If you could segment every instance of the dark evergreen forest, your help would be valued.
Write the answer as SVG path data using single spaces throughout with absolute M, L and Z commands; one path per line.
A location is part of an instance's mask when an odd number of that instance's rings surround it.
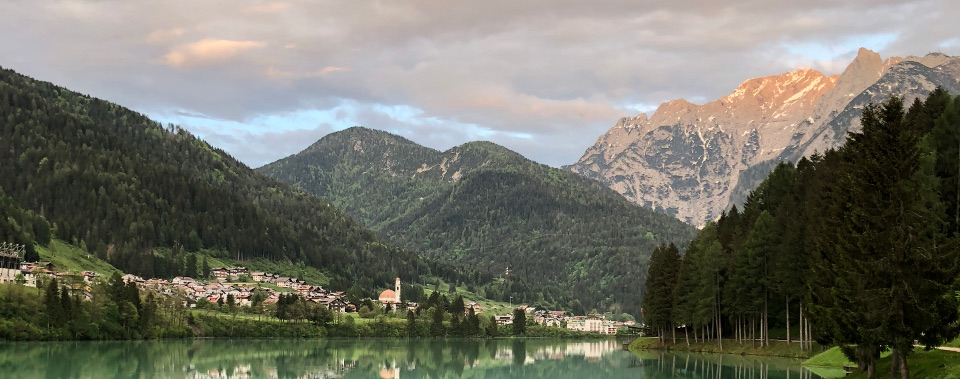
M 899 97 L 865 107 L 861 119 L 862 131 L 850 133 L 844 147 L 801 159 L 796 165 L 783 161 L 748 198 L 742 210 L 735 207 L 702 229 L 682 257 L 675 248 L 665 245 L 654 250 L 644 296 L 645 323 L 663 336 L 722 342 L 720 337 L 736 339 L 737 343 L 769 345 L 769 329 L 787 329 L 787 339 L 798 339 L 809 349 L 811 341 L 842 347 L 847 356 L 873 377 L 875 364 L 882 351 L 893 350 L 894 373 L 908 378 L 907 358 L 914 349 L 915 342 L 928 347 L 940 345 L 960 335 L 958 322 L 960 259 L 958 248 L 960 209 L 960 100 L 937 88 L 925 101 L 918 99 L 907 110 Z

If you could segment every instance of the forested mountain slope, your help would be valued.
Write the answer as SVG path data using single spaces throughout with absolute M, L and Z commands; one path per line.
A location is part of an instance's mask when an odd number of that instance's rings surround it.
M 84 96 L 46 82 L 38 81 L 0 68 L 0 185 L 14 206 L 36 213 L 49 221 L 55 237 L 75 243 L 105 258 L 122 270 L 147 276 L 167 276 L 175 263 L 157 253 L 155 248 L 181 246 L 190 251 L 206 248 L 233 257 L 297 261 L 330 271 L 334 288 L 357 286 L 371 292 L 398 276 L 412 281 L 418 272 L 426 271 L 417 255 L 387 244 L 326 202 L 269 179 L 178 127 L 165 127 L 136 112 L 102 100 Z
M 671 217 L 640 208 L 594 180 L 536 163 L 490 142 L 471 142 L 442 152 L 426 148 L 406 139 L 387 133 L 358 127 L 331 134 L 300 153 L 260 168 L 263 173 L 325 198 L 396 244 L 447 262 L 456 262 L 503 276 L 509 266 L 510 278 L 522 278 L 525 284 L 520 287 L 485 286 L 483 292 L 489 298 L 536 303 L 579 311 L 594 309 L 637 313 L 644 275 L 651 248 L 665 241 L 688 242 L 696 230 Z

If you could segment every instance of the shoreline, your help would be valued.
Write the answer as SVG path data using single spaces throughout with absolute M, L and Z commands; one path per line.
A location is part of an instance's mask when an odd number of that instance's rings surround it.
M 806 360 L 818 354 L 824 350 L 815 344 L 813 350 L 802 350 L 797 342 L 786 343 L 786 341 L 771 341 L 771 347 L 755 347 L 746 344 L 742 345 L 732 339 L 723 339 L 724 348 L 720 349 L 714 340 L 708 343 L 699 342 L 688 345 L 678 339 L 678 343 L 661 345 L 657 337 L 637 337 L 627 345 L 627 350 L 636 355 L 636 352 L 648 350 L 677 351 L 711 354 L 736 355 L 743 356 L 763 356 L 802 359 Z
M 37 343 L 89 342 L 146 342 L 169 341 L 216 340 L 309 340 L 340 340 L 344 341 L 363 340 L 452 340 L 475 340 L 479 341 L 492 340 L 569 340 L 573 341 L 584 340 L 618 340 L 616 335 L 603 335 L 597 336 L 587 335 L 582 337 L 522 336 L 473 337 L 404 337 L 370 336 L 347 337 L 339 336 L 304 337 L 293 337 L 277 336 L 273 337 L 253 336 L 248 337 L 236 336 L 208 336 L 174 337 L 143 339 L 75 339 L 43 340 L 0 340 L 0 344 Z

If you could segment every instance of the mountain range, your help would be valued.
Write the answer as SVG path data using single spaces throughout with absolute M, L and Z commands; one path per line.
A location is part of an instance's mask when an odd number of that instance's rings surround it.
M 686 244 L 696 230 L 667 215 L 652 212 L 627 201 L 622 196 L 595 181 L 560 169 L 535 163 L 514 152 L 490 142 L 470 142 L 442 152 L 422 146 L 400 136 L 359 126 L 326 136 L 302 152 L 257 169 L 262 173 L 330 201 L 390 242 L 440 261 L 461 264 L 501 277 L 524 278 L 523 288 L 484 287 L 482 294 L 491 299 L 520 301 L 582 312 L 589 309 L 619 310 L 638 315 L 643 279 L 650 253 L 656 245 L 671 242 Z
M 778 164 L 839 146 L 856 125 L 864 105 L 898 95 L 911 101 L 941 87 L 952 93 L 960 93 L 960 58 L 938 54 L 885 60 L 864 48 L 842 74 L 830 76 L 808 69 L 745 81 L 732 94 L 700 106 L 680 99 L 662 104 L 653 114 L 622 119 L 585 152 L 579 162 L 561 169 L 538 164 L 491 142 L 470 142 L 441 152 L 389 133 L 357 127 L 328 135 L 301 152 L 254 170 L 175 125 L 164 126 L 128 109 L 0 68 L 0 161 L 0 195 L 4 208 L 21 215 L 0 224 L 3 240 L 43 242 L 55 237 L 81 247 L 123 270 L 147 276 L 171 276 L 182 257 L 163 252 L 189 251 L 249 259 L 257 258 L 295 262 L 323 269 L 332 287 L 370 294 L 396 277 L 423 285 L 422 277 L 438 276 L 492 299 L 530 303 L 582 313 L 593 309 L 638 314 L 647 264 L 655 246 L 672 242 L 684 248 L 699 227 L 741 201 Z
M 632 201 L 645 207 L 669 214 L 697 226 L 716 219 L 733 204 L 742 204 L 747 193 L 756 187 L 781 160 L 796 162 L 799 158 L 840 146 L 849 130 L 858 130 L 860 113 L 866 104 L 885 100 L 893 95 L 903 96 L 908 103 L 926 95 L 939 86 L 952 93 L 960 93 L 960 58 L 934 53 L 921 57 L 894 57 L 884 60 L 874 51 L 860 49 L 857 56 L 841 74 L 829 76 L 812 69 L 802 69 L 778 75 L 746 80 L 731 94 L 699 106 L 681 99 L 664 103 L 649 117 L 645 114 L 621 119 L 592 145 L 577 162 L 564 168 L 581 175 L 598 180 Z

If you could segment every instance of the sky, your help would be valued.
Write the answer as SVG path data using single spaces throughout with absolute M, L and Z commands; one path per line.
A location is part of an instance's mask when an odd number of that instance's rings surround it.
M 392 132 L 441 151 L 472 140 L 490 140 L 552 167 L 573 163 L 620 118 L 652 113 L 660 103 L 681 97 L 698 104 L 729 94 L 744 80 L 806 67 L 839 74 L 862 46 L 878 52 L 885 58 L 941 52 L 960 56 L 960 1 L 693 0 L 653 1 L 486 0 L 482 1 L 320 0 L 303 1 L 137 0 L 1 0 L 0 9 L 0 66 L 137 110 L 161 122 L 179 124 L 254 168 L 301 151 L 324 135 L 356 125 Z

